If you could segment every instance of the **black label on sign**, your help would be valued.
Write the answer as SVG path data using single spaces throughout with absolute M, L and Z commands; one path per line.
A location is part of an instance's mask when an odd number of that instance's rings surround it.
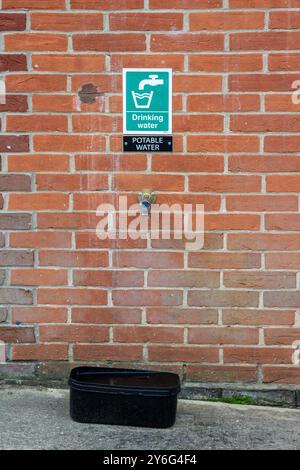
M 159 152 L 173 152 L 173 136 L 154 136 L 150 135 L 148 136 L 123 136 L 123 144 L 124 152 L 142 152 L 146 153 Z

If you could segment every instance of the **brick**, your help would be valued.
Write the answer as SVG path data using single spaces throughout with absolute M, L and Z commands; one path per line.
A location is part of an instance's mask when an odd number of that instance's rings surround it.
M 78 308 L 74 307 L 76 308 L 72 308 L 72 322 L 75 323 L 100 324 L 117 324 L 124 323 L 128 324 L 132 323 L 135 324 L 141 322 L 141 314 L 139 309 L 121 308 L 110 307 L 92 308 Z
M 0 310 L 0 323 L 5 323 L 7 319 L 7 309 L 1 307 Z
M 113 290 L 113 304 L 116 306 L 143 306 L 147 305 L 152 306 L 177 306 L 182 304 L 182 291 L 162 290 L 149 290 L 151 289 L 143 290 L 135 290 Z
M 271 173 L 284 172 L 300 172 L 300 157 L 296 156 L 288 155 L 290 156 L 270 155 L 266 156 L 262 155 L 233 155 L 229 157 L 229 170 L 232 172 Z
M 172 3 L 172 9 L 200 9 L 221 8 L 222 6 L 222 0 L 173 0 Z M 159 0 L 150 0 L 150 8 L 153 9 L 165 9 L 165 4 L 164 4 Z
M 3 0 L 2 9 L 23 9 L 27 10 L 36 9 L 47 9 L 45 10 L 52 9 L 65 9 L 65 0 Z
M 87 34 L 83 35 L 77 34 L 73 34 L 73 46 L 74 50 L 83 51 L 105 51 L 109 52 L 144 51 L 146 50 L 146 39 L 145 34 L 139 33 L 117 33 L 113 34 L 105 33 L 100 34 Z
M 239 112 L 259 111 L 260 107 L 260 100 L 258 95 L 240 94 L 228 94 L 224 95 L 218 94 L 203 94 L 199 95 L 193 95 L 187 97 L 187 112 L 235 112 L 238 108 Z
M 71 6 L 73 9 L 110 10 L 119 10 L 136 9 L 140 9 L 144 8 L 144 0 L 71 0 Z
M 115 249 L 146 249 L 147 245 L 146 240 L 139 239 L 137 240 L 125 239 L 127 240 L 117 239 L 116 240 L 112 239 L 100 240 L 95 232 L 78 232 L 75 237 L 76 237 L 76 247 L 79 248 L 104 249 L 112 248 Z M 99 220 L 91 221 L 91 216 L 89 213 L 87 222 L 78 220 L 74 225 L 78 225 L 79 227 L 86 228 L 89 226 L 97 224 Z M 71 220 L 70 225 L 73 225 Z M 64 222 L 58 221 L 62 224 Z
M 300 296 L 299 292 L 273 291 L 275 292 L 265 292 L 264 297 L 264 305 L 267 307 L 279 307 L 298 308 Z M 289 333 L 292 335 L 294 331 L 294 335 L 298 334 L 298 337 L 294 339 L 299 339 L 299 329 L 298 332 L 293 330 Z
M 123 68 L 144 68 L 148 67 L 167 68 L 171 68 L 175 71 L 184 71 L 184 54 L 150 54 L 129 54 L 131 53 L 125 55 L 121 54 L 113 54 L 111 57 L 111 71 L 116 72 L 121 72 Z
M 141 326 L 114 326 L 113 329 L 113 336 L 114 342 L 131 343 L 183 343 L 183 337 L 184 329 L 181 327 L 163 327 Z
M 295 231 L 300 230 L 300 219 L 299 214 L 271 214 L 266 216 L 266 229 L 269 230 L 281 230 L 288 231 L 292 230 Z
M 270 12 L 270 29 L 288 29 L 286 30 L 295 29 L 300 29 L 300 16 L 299 11 L 293 11 L 293 12 L 286 10 L 288 11 L 274 11 Z
M 0 229 L 13 230 L 27 230 L 31 228 L 31 216 L 30 214 L 8 213 L 6 214 L 0 214 Z
M 71 251 L 53 250 L 41 250 L 39 253 L 39 262 L 40 266 L 57 266 L 74 267 L 78 266 L 93 267 L 100 267 L 107 266 L 108 260 L 107 253 L 103 252 L 89 251 L 83 251 L 75 250 Z
M 5 270 L 0 270 L 0 285 L 3 285 L 5 281 L 6 274 Z
M 60 286 L 67 285 L 68 283 L 67 271 L 62 269 L 58 270 L 38 269 L 16 269 L 11 271 L 11 285 L 37 286 L 47 286 L 56 285 Z
M 173 86 L 174 92 L 194 93 L 197 92 L 221 92 L 222 88 L 222 77 L 219 75 L 174 75 Z
M 300 265 L 300 255 L 299 253 L 295 253 L 289 252 L 291 253 L 271 253 L 266 255 L 266 265 L 268 269 L 298 269 Z
M 257 378 L 256 366 L 243 366 L 213 365 L 188 365 L 186 369 L 187 377 L 188 380 L 200 382 L 211 382 L 213 383 L 218 382 L 227 383 L 225 382 L 232 383 L 236 382 L 251 383 L 256 382 Z
M 68 45 L 67 40 L 67 36 L 63 34 L 32 33 L 17 33 L 15 34 L 7 34 L 4 39 L 5 49 L 7 51 L 66 51 Z
M 224 273 L 224 286 L 231 288 L 269 289 L 285 289 L 296 288 L 296 278 L 295 273 L 291 273 L 265 272 L 240 272 L 228 272 Z
M 60 54 L 58 55 L 52 54 L 50 55 L 33 55 L 32 60 L 33 67 L 38 71 L 71 72 L 100 72 L 104 71 L 105 65 L 105 57 L 101 55 L 84 55 L 80 54 L 76 55 L 66 54 Z
M 10 174 L 2 174 L 0 177 L 0 190 L 3 191 L 30 191 L 31 189 L 31 182 L 30 177 L 26 175 Z
M 66 229 L 91 229 L 95 230 L 95 226 L 96 226 L 99 220 L 95 215 L 88 213 L 50 213 L 46 212 L 44 213 L 37 214 L 37 224 L 38 228 L 43 229 L 63 228 Z
M 7 132 L 66 132 L 68 129 L 68 123 L 67 116 L 59 115 L 51 115 L 47 116 L 41 115 L 23 115 L 25 116 L 17 115 L 9 115 L 7 117 L 6 128 Z
M 231 116 L 230 124 L 230 128 L 232 131 L 245 132 L 264 132 L 262 133 L 271 132 L 299 132 L 300 128 L 300 119 L 298 115 L 270 115 L 272 114 L 264 115 L 255 114 L 253 115 L 239 115 Z
M 40 326 L 40 341 L 53 342 L 65 341 L 70 342 L 84 342 L 88 341 L 93 343 L 102 342 L 106 342 L 108 339 L 108 328 L 104 328 L 103 326 L 71 325 L 53 325 L 49 326 Z
M 57 171 L 69 171 L 69 156 L 62 154 L 58 155 L 44 154 L 36 154 L 18 155 L 10 155 L 8 158 L 8 170 L 14 172 L 50 172 L 54 170 Z
M 0 247 L 2 248 L 5 244 L 5 240 L 4 233 L 2 232 L 0 232 Z
M 284 135 L 286 136 L 267 136 L 265 139 L 265 152 L 284 153 L 297 153 L 299 149 L 300 140 L 297 136 L 289 135 L 291 136 Z
M 29 251 L 23 250 L 1 250 L 0 255 L 0 266 L 32 266 L 33 264 L 33 253 Z
M 32 193 L 27 195 L 20 193 L 21 194 L 16 193 L 9 195 L 8 206 L 8 210 L 18 210 L 22 211 L 33 210 L 35 211 L 40 210 L 68 210 L 69 206 L 69 196 L 65 194 L 57 193 Z
M 63 361 L 68 359 L 68 344 L 57 344 L 53 345 L 49 344 L 35 344 L 33 345 L 16 345 L 12 347 L 12 360 L 19 361 L 25 360 L 28 361 L 47 361 L 51 360 L 58 361 Z
M 114 266 L 125 268 L 128 267 L 144 268 L 161 269 L 178 269 L 183 268 L 183 257 L 182 253 L 177 253 L 167 252 L 163 253 L 157 252 L 141 252 L 139 253 L 127 251 L 123 251 L 121 252 L 117 252 L 113 254 L 114 262 Z
M 189 190 L 193 192 L 211 192 L 232 193 L 247 192 L 245 193 L 254 192 L 259 192 L 261 188 L 261 181 L 260 177 L 256 176 L 236 175 L 213 175 L 205 176 L 197 175 L 189 176 Z
M 142 346 L 134 345 L 136 346 L 128 345 L 104 345 L 98 346 L 90 344 L 75 344 L 73 349 L 74 355 L 74 360 L 99 361 L 113 360 L 122 361 L 127 361 L 142 360 L 142 353 L 143 349 Z
M 107 75 L 83 74 L 78 75 L 72 75 L 72 91 L 78 93 L 85 85 L 89 84 L 93 84 L 93 86 L 97 87 L 97 91 L 102 95 L 105 93 L 121 93 L 122 87 L 121 75 Z M 97 106 L 97 113 L 101 109 L 103 113 L 104 109 L 104 104 L 101 100 Z
M 23 305 L 32 304 L 33 302 L 32 292 L 28 290 L 15 288 L 6 288 L 2 287 L 1 289 L 0 287 L 0 303 L 3 304 L 19 304 Z M 3 335 L 2 338 L 1 338 L 1 334 L 2 328 L 0 328 L 0 339 L 2 339 L 3 339 Z
M 270 54 L 269 57 L 268 62 L 269 70 L 272 71 L 294 71 L 299 70 L 300 62 L 300 55 L 296 53 L 287 53 L 281 54 L 277 53 L 279 54 Z
M 109 16 L 109 26 L 111 31 L 174 31 L 183 29 L 183 14 L 179 13 L 173 13 L 170 12 L 166 13 L 111 13 Z
M 141 271 L 110 271 L 78 270 L 73 270 L 73 281 L 75 286 L 97 286 L 110 287 L 114 285 L 122 287 L 143 287 L 144 283 L 144 273 Z
M 217 30 L 222 30 L 226 31 L 231 30 L 243 30 L 264 29 L 264 12 L 259 12 L 243 11 L 239 12 L 229 11 L 223 12 L 216 12 L 194 13 L 190 14 L 190 31 Z
M 122 118 L 118 116 L 100 115 L 95 116 L 93 115 L 74 115 L 72 120 L 74 132 L 96 132 L 100 133 L 115 132 L 121 132 L 122 128 Z
M 103 30 L 103 18 L 102 14 L 98 13 L 44 13 L 40 12 L 31 14 L 31 30 L 52 31 L 62 31 L 66 32 L 71 31 L 78 31 L 99 30 Z
M 224 34 L 215 34 L 197 33 L 193 34 L 183 33 L 171 34 L 173 33 L 165 34 L 154 34 L 151 35 L 151 51 L 156 52 L 164 51 L 167 52 L 172 52 L 181 51 L 186 52 L 211 51 L 223 51 L 224 45 Z
M 24 135 L 16 135 L 18 136 L 10 135 L 3 135 L 3 133 L 1 137 L 0 135 L 0 152 L 10 153 L 15 152 L 25 152 L 29 151 L 29 140 L 28 136 Z
M 113 185 L 114 189 L 121 190 L 128 190 L 132 191 L 136 190 L 140 190 L 141 187 L 152 187 L 157 190 L 168 191 L 183 191 L 184 185 L 184 177 L 177 175 L 164 175 L 163 178 L 159 175 L 154 175 L 122 174 L 118 174 L 114 176 Z
M 22 75 L 24 74 L 12 75 L 14 74 L 6 76 L 6 81 L 7 91 L 18 92 L 41 92 L 66 91 L 67 78 L 63 75 L 43 74 L 30 74 Z
M 271 94 L 267 96 L 265 96 L 265 105 L 266 111 L 275 112 L 294 112 L 299 110 L 300 108 L 300 104 L 298 104 L 291 99 L 291 95 L 290 93 L 288 94 Z
M 259 142 L 257 136 L 232 135 L 200 135 L 196 136 L 187 136 L 187 148 L 188 152 L 248 152 L 258 152 L 259 148 Z
M 219 361 L 219 352 L 218 348 L 214 348 L 183 346 L 158 346 L 148 346 L 149 361 L 166 362 L 206 362 L 210 362 L 215 363 Z
M 296 8 L 300 6 L 300 1 L 298 0 L 230 0 L 230 7 L 235 8 L 288 8 L 286 7 L 292 8 Z
M 292 350 L 279 348 L 250 348 L 246 347 L 241 348 L 236 347 L 232 348 L 224 348 L 224 362 L 227 363 L 268 364 L 290 364 L 291 362 Z
M 1 13 L 0 16 L 0 31 L 22 31 L 26 29 L 26 16 L 25 14 L 5 13 Z
M 265 341 L 267 345 L 287 345 L 292 346 L 292 342 L 299 340 L 300 329 L 294 328 L 293 329 L 289 328 L 266 328 L 264 332 L 265 337 Z M 290 363 L 291 361 L 291 356 L 290 358 Z
M 41 95 L 32 95 L 32 103 L 33 111 L 59 112 L 65 113 L 73 111 L 77 113 L 81 106 L 78 96 L 70 94 L 66 94 L 62 95 L 61 94 Z
M 228 196 L 226 199 L 226 208 L 230 211 L 253 212 L 294 211 L 298 211 L 298 201 L 296 196 Z
M 81 191 L 98 191 L 108 189 L 108 179 L 107 175 L 97 174 L 88 175 L 72 174 L 61 174 L 50 173 L 46 174 L 38 174 L 36 180 L 38 190 L 61 191 L 72 191 L 76 190 Z
M 197 308 L 177 308 L 159 307 L 157 308 L 147 308 L 147 323 L 154 324 L 160 324 L 164 325 L 167 324 L 180 325 L 197 324 L 195 325 L 203 324 L 207 325 L 212 324 L 216 324 L 218 319 L 217 311 L 213 309 Z
M 294 44 L 300 40 L 300 32 L 267 32 L 258 32 L 236 33 L 232 34 L 230 40 L 230 46 L 231 50 L 271 50 L 294 50 Z
M 142 154 L 116 155 L 117 154 L 112 155 L 102 154 L 86 155 L 83 154 L 75 156 L 75 166 L 77 171 L 114 171 L 116 166 L 120 171 L 137 171 L 146 170 L 147 164 L 146 156 Z M 93 198 L 98 196 L 96 194 L 92 194 Z M 82 196 L 82 194 L 77 194 L 78 197 Z
M 0 71 L 3 72 L 24 71 L 28 70 L 27 69 L 27 62 L 26 55 L 22 54 L 0 54 Z
M 31 343 L 35 342 L 34 328 L 28 327 L 14 327 L 4 326 L 6 327 L 1 326 L 0 329 L 0 339 L 6 343 Z
M 267 184 L 267 191 L 270 192 L 298 192 L 300 180 L 300 175 L 287 175 L 285 176 L 273 175 L 271 176 L 267 176 L 266 182 Z
M 299 246 L 300 238 L 300 234 L 276 234 L 267 233 L 263 234 L 228 234 L 228 250 L 242 250 L 265 251 L 286 251 L 297 250 Z
M 72 234 L 68 232 L 59 232 L 35 231 L 33 232 L 22 233 L 18 232 L 11 232 L 9 236 L 9 243 L 12 248 L 17 248 L 21 247 L 26 248 L 71 248 L 72 244 Z
M 194 114 L 190 115 L 186 114 L 184 115 L 175 115 L 173 119 L 174 132 L 203 132 L 218 131 L 222 132 L 224 127 L 224 117 L 219 115 L 198 115 Z
M 299 366 L 285 366 L 287 367 L 281 366 L 267 366 L 263 368 L 263 383 L 282 384 L 291 384 L 300 385 L 300 376 L 299 372 L 300 372 Z
M 222 315 L 223 323 L 226 325 L 235 325 L 264 326 L 286 325 L 293 326 L 295 319 L 295 311 L 279 310 L 271 310 L 263 309 L 259 310 L 251 309 L 224 309 Z
M 79 305 L 105 305 L 107 302 L 107 294 L 105 290 L 97 289 L 80 289 L 64 288 L 56 289 L 46 288 L 42 288 L 38 290 L 38 300 L 37 298 L 39 304 L 66 305 L 70 304 Z
M 189 70 L 193 72 L 238 72 L 261 71 L 263 66 L 262 58 L 262 54 L 234 54 L 229 54 L 194 54 L 189 57 Z M 225 94 L 224 98 L 226 98 Z
M 12 320 L 15 324 L 17 322 L 26 323 L 34 323 L 38 324 L 41 323 L 65 323 L 67 320 L 67 309 L 58 307 L 47 307 L 45 306 L 41 307 L 31 306 L 29 307 L 23 306 L 12 307 Z
M 5 103 L 0 104 L 0 111 L 3 112 L 11 111 L 16 112 L 26 112 L 28 109 L 27 97 L 23 95 L 6 95 Z
M 205 229 L 208 230 L 260 230 L 260 216 L 252 214 L 251 215 L 247 214 L 208 214 L 205 218 Z
M 219 287 L 220 283 L 220 276 L 218 272 L 213 272 L 205 271 L 201 272 L 197 271 L 188 271 L 184 270 L 180 271 L 176 270 L 172 271 L 154 271 L 149 272 L 148 277 L 148 285 L 151 287 L 188 287 L 192 288 L 197 287 L 205 287 L 210 288 Z
M 232 92 L 264 92 L 268 93 L 273 92 L 291 92 L 291 86 L 294 81 L 298 80 L 299 76 L 296 74 L 278 74 L 274 73 L 260 74 L 252 73 L 254 74 L 246 74 L 234 75 L 229 76 L 229 91 Z
M 189 328 L 188 333 L 188 342 L 194 344 L 217 344 L 221 345 L 232 344 L 244 344 L 242 345 L 257 344 L 258 342 L 258 329 L 254 328 L 245 328 L 223 327 L 211 327 L 199 328 L 193 327 L 195 328 Z
M 258 307 L 258 292 L 232 291 L 190 291 L 188 295 L 188 305 L 193 306 L 218 307 Z
M 36 135 L 34 138 L 34 147 L 36 151 L 43 151 L 50 152 L 48 151 L 61 152 L 94 152 L 101 151 L 105 150 L 105 138 L 98 135 L 96 139 L 94 135 L 82 135 L 62 134 L 59 135 Z

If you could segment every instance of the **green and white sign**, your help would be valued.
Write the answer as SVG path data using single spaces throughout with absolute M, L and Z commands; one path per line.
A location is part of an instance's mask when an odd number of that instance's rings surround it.
M 135 135 L 141 134 L 146 135 L 159 135 L 166 134 L 170 135 L 172 132 L 172 69 L 123 69 L 123 133 Z

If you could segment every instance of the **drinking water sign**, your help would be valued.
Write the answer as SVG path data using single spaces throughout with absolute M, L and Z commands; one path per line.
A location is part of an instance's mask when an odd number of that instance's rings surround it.
M 126 137 L 124 137 L 124 151 L 171 151 L 172 141 L 172 69 L 123 69 L 123 132 Z M 134 144 L 144 144 L 144 148 L 137 146 Z M 145 147 L 149 144 L 149 148 Z

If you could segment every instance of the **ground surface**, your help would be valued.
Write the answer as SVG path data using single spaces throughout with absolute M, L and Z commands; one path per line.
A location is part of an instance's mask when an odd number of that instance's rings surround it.
M 68 390 L 62 390 L 1 386 L 0 391 L 0 449 L 89 449 L 120 450 L 124 449 L 143 450 L 168 450 L 235 449 L 300 449 L 300 410 L 229 405 L 218 403 L 187 401 L 179 401 L 177 423 L 173 428 L 164 430 L 79 424 L 70 420 L 68 408 Z

